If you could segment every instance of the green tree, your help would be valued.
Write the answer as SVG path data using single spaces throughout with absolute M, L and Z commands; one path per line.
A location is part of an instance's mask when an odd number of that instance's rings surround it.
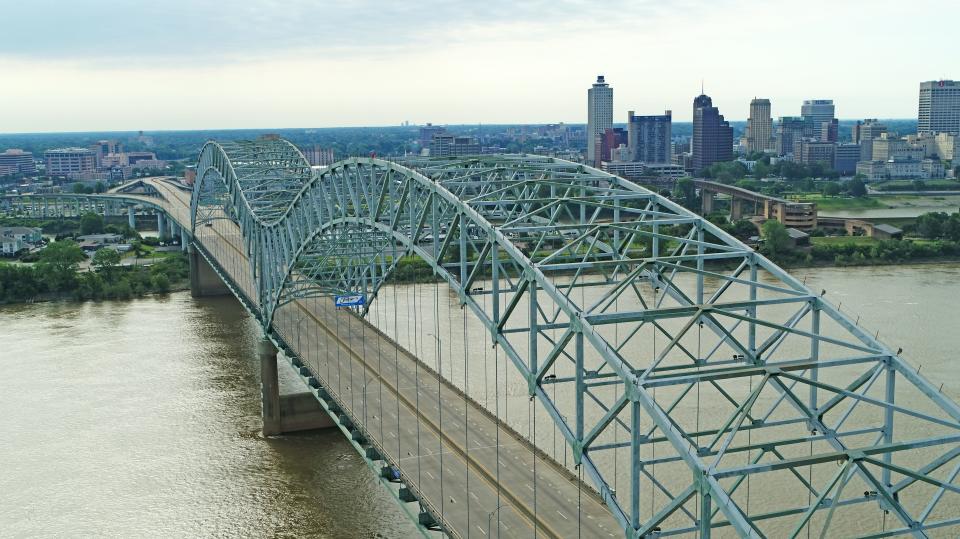
M 92 193 L 92 190 L 81 183 L 75 183 L 72 187 L 72 192 L 75 194 L 87 194 Z
M 851 195 L 855 197 L 861 197 L 866 196 L 867 192 L 866 186 L 862 180 L 856 177 L 855 177 L 848 182 L 847 187 Z
M 86 258 L 83 252 L 75 242 L 68 240 L 62 240 L 51 243 L 41 251 L 37 267 L 47 287 L 52 291 L 60 292 L 72 289 L 76 283 L 76 272 L 80 262 Z
M 121 256 L 117 250 L 105 247 L 97 250 L 94 255 L 92 262 L 92 265 L 100 271 L 111 273 L 113 269 L 120 264 Z
M 104 193 L 106 190 L 106 186 L 102 181 L 98 181 L 95 185 L 94 188 L 94 192 L 97 193 Z
M 824 196 L 836 196 L 840 194 L 841 190 L 840 185 L 836 182 L 826 182 L 823 186 L 822 191 Z
M 736 237 L 741 239 L 745 239 L 757 234 L 757 227 L 749 220 L 738 220 L 730 224 L 729 232 Z
M 699 202 L 696 192 L 696 188 L 691 178 L 683 178 L 677 181 L 674 193 L 675 197 L 680 200 L 681 204 L 687 208 L 695 211 L 698 210 Z
M 168 277 L 164 274 L 160 274 L 153 276 L 152 281 L 153 289 L 157 292 L 164 293 L 169 292 L 170 288 L 170 281 Z
M 82 235 L 103 233 L 104 229 L 104 220 L 102 216 L 93 212 L 87 212 L 82 215 L 80 223 L 80 234 Z
M 764 248 L 767 253 L 772 256 L 787 252 L 790 247 L 790 236 L 785 226 L 778 221 L 770 219 L 764 222 L 761 228 L 761 233 L 764 240 Z

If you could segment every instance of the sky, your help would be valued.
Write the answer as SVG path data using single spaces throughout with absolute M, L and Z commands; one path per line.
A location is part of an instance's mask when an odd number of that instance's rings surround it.
M 960 18 L 960 3 L 955 0 L 611 0 L 484 0 L 480 1 L 266 0 L 0 0 L 4 22 L 0 37 L 0 132 L 22 132 L 371 126 L 410 124 L 585 123 L 586 90 L 601 73 L 614 89 L 614 122 L 624 122 L 628 110 L 651 115 L 672 109 L 675 121 L 690 121 L 692 101 L 702 87 L 729 120 L 745 120 L 752 97 L 770 98 L 773 116 L 798 115 L 802 99 L 835 99 L 838 118 L 916 118 L 919 81 L 960 78 L 960 57 L 956 23 Z

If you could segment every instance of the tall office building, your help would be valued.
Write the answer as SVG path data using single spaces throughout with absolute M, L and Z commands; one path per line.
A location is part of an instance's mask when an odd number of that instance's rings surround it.
M 55 176 L 78 177 L 87 173 L 91 173 L 96 171 L 96 156 L 95 152 L 88 148 L 62 148 L 47 150 L 44 154 L 46 165 L 46 174 L 49 176 Z
M 716 162 L 732 160 L 733 156 L 733 129 L 720 113 L 718 108 L 713 106 L 711 98 L 702 94 L 694 99 L 693 120 L 692 155 L 692 162 L 694 170 L 698 172 Z
M 960 81 L 947 80 L 920 82 L 918 122 L 918 135 L 942 133 L 960 134 Z
M 823 122 L 832 122 L 835 115 L 835 108 L 833 100 L 818 99 L 812 100 L 804 100 L 801 109 L 801 115 L 808 124 L 808 135 L 818 140 L 822 140 Z
M 776 134 L 776 150 L 779 156 L 793 155 L 794 142 L 803 139 L 807 126 L 805 120 L 801 117 L 780 117 Z
M 771 105 L 769 99 L 760 99 L 754 98 L 750 104 L 750 114 L 748 119 L 747 134 L 747 150 L 750 152 L 763 152 L 773 147 L 773 127 L 771 115 Z
M 643 162 L 647 164 L 667 164 L 671 162 L 672 122 L 672 112 L 668 110 L 662 115 L 642 116 L 635 116 L 633 111 L 628 111 L 627 124 L 628 144 L 630 160 Z
M 887 133 L 887 126 L 882 124 L 876 119 L 867 119 L 862 122 L 858 121 L 854 126 L 852 132 L 852 141 L 860 145 L 861 151 L 861 160 L 866 161 L 871 161 L 873 152 L 872 147 L 873 140 L 881 138 L 882 134 Z
M 13 174 L 21 173 L 22 174 L 33 174 L 37 172 L 32 153 L 18 149 L 8 149 L 0 154 L 0 175 Z
M 596 82 L 588 91 L 587 153 L 587 163 L 596 167 L 603 158 L 598 151 L 597 142 L 597 135 L 601 135 L 608 129 L 612 129 L 613 117 L 612 107 L 613 101 L 613 89 L 606 83 L 603 75 L 599 75 Z

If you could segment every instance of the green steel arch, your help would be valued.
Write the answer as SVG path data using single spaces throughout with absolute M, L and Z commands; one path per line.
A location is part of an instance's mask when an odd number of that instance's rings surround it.
M 529 394 L 550 415 L 581 468 L 629 537 L 690 533 L 708 536 L 713 528 L 731 527 L 739 536 L 796 535 L 816 520 L 825 532 L 848 511 L 869 506 L 891 514 L 891 535 L 926 536 L 925 530 L 960 525 L 954 506 L 960 457 L 960 409 L 896 353 L 815 292 L 718 227 L 668 199 L 625 180 L 576 163 L 533 155 L 392 161 L 354 157 L 315 173 L 291 144 L 278 140 L 224 144 L 209 142 L 201 151 L 191 211 L 194 228 L 209 219 L 231 218 L 240 225 L 260 300 L 261 321 L 268 332 L 275 309 L 294 298 L 362 292 L 371 304 L 405 255 L 423 259 L 482 323 L 526 381 Z M 802 500 L 760 512 L 752 511 L 742 492 L 751 479 L 772 488 L 782 481 L 805 494 Z M 609 455 L 628 455 L 627 488 L 616 491 Z M 650 471 L 658 465 L 690 479 L 678 490 L 670 490 Z M 713 407 L 701 418 L 700 390 L 714 396 Z M 684 410 L 692 406 L 696 390 L 696 424 Z

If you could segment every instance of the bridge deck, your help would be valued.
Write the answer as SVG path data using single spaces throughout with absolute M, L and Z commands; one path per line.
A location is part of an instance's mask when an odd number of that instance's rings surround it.
M 280 309 L 273 328 L 295 350 L 347 413 L 400 470 L 406 481 L 443 515 L 449 527 L 460 536 L 489 536 L 488 517 L 499 505 L 502 536 L 521 536 L 535 533 L 558 537 L 614 537 L 622 534 L 612 514 L 584 485 L 582 489 L 574 476 L 547 457 L 533 452 L 530 443 L 498 423 L 497 419 L 478 404 L 464 398 L 463 393 L 365 321 L 333 308 L 330 300 L 314 299 L 296 301 Z M 256 301 L 238 226 L 227 220 L 218 220 L 198 230 L 196 240 L 213 255 L 247 297 Z M 169 212 L 183 224 L 189 223 L 189 194 L 158 180 L 153 183 L 169 203 Z

